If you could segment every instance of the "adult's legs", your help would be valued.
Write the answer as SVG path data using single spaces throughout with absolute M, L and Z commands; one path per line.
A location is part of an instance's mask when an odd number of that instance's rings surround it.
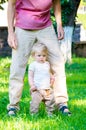
M 19 109 L 19 102 L 21 97 L 23 86 L 23 81 L 26 67 L 26 63 L 27 64 L 31 49 L 33 45 L 35 38 L 35 34 L 29 31 L 18 28 L 17 27 L 15 32 L 17 37 L 18 46 L 16 50 L 13 49 L 12 52 L 12 61 L 10 71 L 9 87 L 9 103 L 7 107 L 8 111 L 9 110 L 11 109 L 12 110 L 11 108 Z
M 49 51 L 49 54 L 48 59 L 50 62 L 54 71 L 55 71 L 56 75 L 56 77 L 54 85 L 54 91 L 55 101 L 58 107 L 65 105 L 67 105 L 68 98 L 66 85 L 66 81 L 65 68 L 64 59 L 61 53 L 59 46 L 57 37 L 54 30 L 53 26 L 49 26 L 51 27 L 47 27 L 46 29 L 43 29 L 38 32 L 37 39 L 42 42 L 46 45 Z

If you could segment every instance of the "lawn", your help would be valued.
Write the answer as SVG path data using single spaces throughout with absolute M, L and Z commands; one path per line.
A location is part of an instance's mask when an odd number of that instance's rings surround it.
M 5 57 L 7 58 L 0 58 L 0 130 L 86 130 L 86 58 L 73 58 L 73 63 L 70 65 L 67 64 L 66 67 L 67 83 L 68 87 L 69 99 L 69 107 L 72 113 L 72 116 L 68 117 L 63 115 L 57 111 L 55 111 L 56 116 L 52 118 L 47 117 L 46 112 L 45 114 L 44 104 L 41 104 L 40 106 L 39 115 L 36 115 L 33 117 L 30 116 L 29 111 L 30 98 L 29 87 L 27 77 L 27 70 L 26 72 L 24 82 L 24 88 L 22 96 L 20 103 L 21 110 L 18 113 L 16 117 L 8 117 L 6 107 L 8 103 L 8 89 L 9 71 L 9 67 L 11 62 L 11 58 Z
M 81 24 L 82 23 L 83 26 L 86 31 L 86 14 L 77 14 L 78 20 Z

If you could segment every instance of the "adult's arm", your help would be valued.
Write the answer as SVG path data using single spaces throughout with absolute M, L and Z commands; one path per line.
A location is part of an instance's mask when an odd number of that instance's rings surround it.
M 62 25 L 61 14 L 61 5 L 60 0 L 53 0 L 53 3 L 54 13 L 57 25 L 58 39 L 59 40 L 63 39 L 64 37 L 64 33 Z
M 14 26 L 15 12 L 15 8 L 16 0 L 9 0 L 8 3 L 7 15 L 8 25 L 8 43 L 10 47 L 16 49 L 17 47 L 17 41 L 16 36 L 14 30 Z

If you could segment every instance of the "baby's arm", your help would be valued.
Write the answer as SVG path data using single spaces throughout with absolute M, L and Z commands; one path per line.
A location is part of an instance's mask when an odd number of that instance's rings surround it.
M 50 66 L 50 84 L 52 87 L 55 81 L 55 73 L 51 66 L 51 63 Z
M 55 75 L 53 74 L 51 74 L 50 81 L 50 85 L 53 86 L 55 79 Z
M 34 84 L 34 79 L 33 81 L 34 77 L 34 72 L 30 70 L 29 71 L 29 75 L 28 75 L 30 87 L 30 91 L 31 93 L 36 90 L 36 88 Z

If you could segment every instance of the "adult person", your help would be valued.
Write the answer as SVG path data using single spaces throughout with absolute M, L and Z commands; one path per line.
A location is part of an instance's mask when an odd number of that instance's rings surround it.
M 17 111 L 18 109 L 19 111 L 19 102 L 21 97 L 23 86 L 23 81 L 27 62 L 30 55 L 31 50 L 36 40 L 37 40 L 43 43 L 47 46 L 49 52 L 48 57 L 49 62 L 50 62 L 52 67 L 56 74 L 56 79 L 54 83 L 54 90 L 55 102 L 59 110 L 63 113 L 65 113 L 69 115 L 70 113 L 67 106 L 68 97 L 67 93 L 66 82 L 65 69 L 64 64 L 64 60 L 59 49 L 58 41 L 64 37 L 64 32 L 62 27 L 61 16 L 61 9 L 60 0 L 48 0 L 44 1 L 38 0 L 9 0 L 8 3 L 8 43 L 9 45 L 12 49 L 12 61 L 10 71 L 9 90 L 9 100 L 10 102 L 7 107 L 8 111 L 8 115 L 15 115 Z M 58 39 L 55 33 L 50 17 L 50 10 L 52 6 L 54 8 L 54 12 L 57 24 Z M 14 29 L 14 24 L 15 26 L 15 32 Z

